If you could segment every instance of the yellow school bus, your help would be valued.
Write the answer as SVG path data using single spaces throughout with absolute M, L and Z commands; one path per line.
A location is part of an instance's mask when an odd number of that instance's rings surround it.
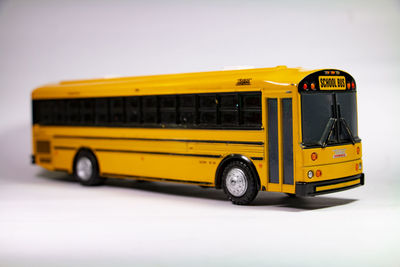
M 362 146 L 358 134 L 356 84 L 353 76 L 341 70 L 333 69 L 308 70 L 279 66 L 274 68 L 269 68 L 101 79 L 66 81 L 37 88 L 32 93 L 33 125 L 32 132 L 33 147 L 32 162 L 48 170 L 63 171 L 73 175 L 83 185 L 97 185 L 102 183 L 106 177 L 184 183 L 222 189 L 234 204 L 249 204 L 260 190 L 286 193 L 292 196 L 313 196 L 353 188 L 364 184 L 364 175 L 362 171 Z

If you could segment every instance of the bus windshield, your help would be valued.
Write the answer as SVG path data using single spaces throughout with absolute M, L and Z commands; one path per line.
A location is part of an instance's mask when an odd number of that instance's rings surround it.
M 303 146 L 320 146 L 333 145 L 347 143 L 354 143 L 359 141 L 358 135 L 357 122 L 356 92 L 350 92 L 317 92 L 303 93 L 301 97 L 302 99 L 302 124 Z

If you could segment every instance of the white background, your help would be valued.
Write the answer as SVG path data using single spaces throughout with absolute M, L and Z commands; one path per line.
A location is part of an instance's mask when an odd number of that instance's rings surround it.
M 400 1 L 237 1 L 50 1 L 0 1 L 0 266 L 68 266 L 73 264 L 100 266 L 134 265 L 139 266 L 202 266 L 206 265 L 245 266 L 253 265 L 274 266 L 399 266 L 400 216 L 399 147 L 400 19 Z M 82 187 L 63 174 L 48 172 L 30 164 L 30 92 L 34 88 L 45 83 L 68 79 L 92 78 L 113 75 L 125 76 L 214 70 L 233 65 L 251 65 L 257 67 L 284 65 L 291 67 L 322 68 L 332 67 L 346 70 L 355 77 L 358 87 L 359 117 L 359 134 L 363 140 L 365 187 L 316 198 L 290 199 L 281 194 L 261 192 L 252 206 L 236 206 L 228 202 L 221 191 L 183 185 L 126 181 L 109 181 L 105 186 L 92 188 Z

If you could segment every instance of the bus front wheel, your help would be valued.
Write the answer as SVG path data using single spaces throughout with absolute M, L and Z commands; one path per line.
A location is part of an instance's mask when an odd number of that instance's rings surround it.
M 98 163 L 96 158 L 91 152 L 86 150 L 82 150 L 77 154 L 76 159 L 74 163 L 74 176 L 77 181 L 83 185 L 90 186 L 102 184 L 104 180 L 103 178 L 99 177 L 99 172 Z
M 258 189 L 256 179 L 252 173 L 249 166 L 243 162 L 239 161 L 232 161 L 224 170 L 222 176 L 222 183 L 223 189 L 225 193 L 232 202 L 233 204 L 242 205 L 246 205 L 252 202 L 258 193 Z

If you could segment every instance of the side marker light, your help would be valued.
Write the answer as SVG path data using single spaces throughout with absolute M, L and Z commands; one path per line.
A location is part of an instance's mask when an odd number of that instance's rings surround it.
M 318 157 L 318 156 L 316 152 L 314 152 L 311 154 L 311 158 L 314 162 Z

